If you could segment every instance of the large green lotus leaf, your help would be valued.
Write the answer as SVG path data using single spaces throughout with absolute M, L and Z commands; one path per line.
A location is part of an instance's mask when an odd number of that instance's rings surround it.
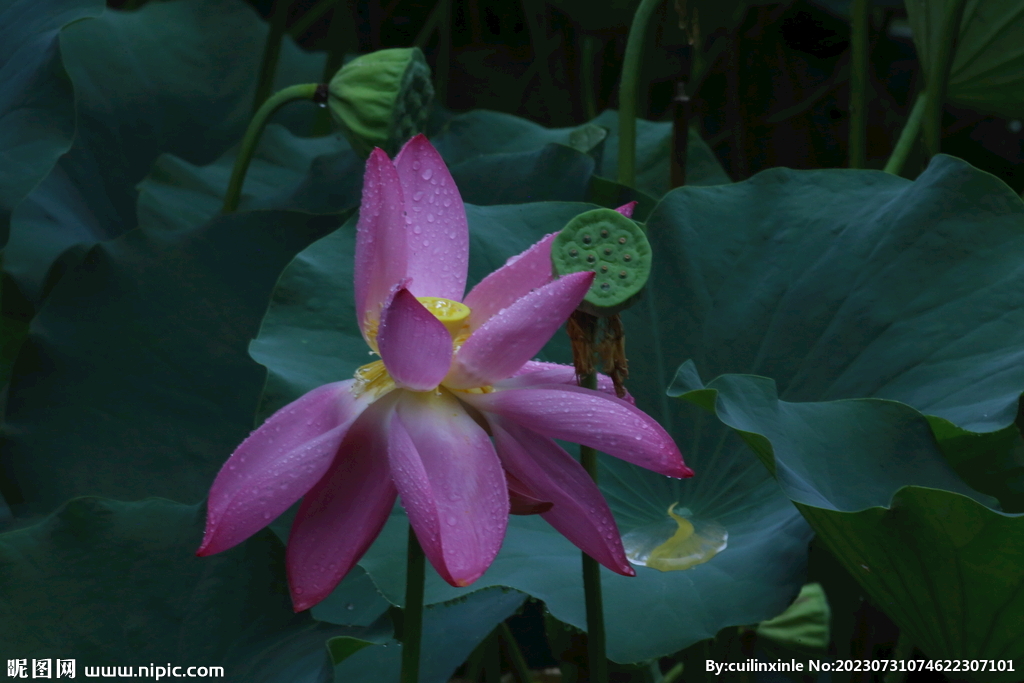
M 729 458 L 709 458 L 702 499 L 688 494 L 694 485 L 669 479 L 608 459 L 602 485 L 624 532 L 666 518 L 666 510 L 675 501 L 729 528 L 729 548 L 711 561 L 687 572 L 664 572 L 638 567 L 639 578 L 629 579 L 605 572 L 610 656 L 620 661 L 635 661 L 662 655 L 711 636 L 724 626 L 757 622 L 776 615 L 786 607 L 802 586 L 809 529 L 763 468 L 717 419 L 696 408 L 680 411 L 690 427 L 679 427 L 675 435 L 697 467 L 719 439 L 728 439 Z M 269 375 L 260 419 L 319 384 L 351 377 L 356 368 L 372 359 L 356 326 L 353 305 L 346 292 L 351 291 L 354 226 L 354 221 L 302 251 L 283 273 L 259 336 L 250 346 L 252 357 L 268 367 Z M 509 586 L 543 599 L 557 618 L 577 626 L 585 626 L 579 551 L 538 517 L 513 517 L 503 548 L 491 569 L 471 587 Z M 470 282 L 476 282 L 536 240 L 591 207 L 585 204 L 543 203 L 492 207 L 466 206 L 471 232 Z M 407 523 L 398 509 L 362 564 L 388 600 L 401 604 L 404 585 L 404 553 Z M 631 387 L 639 401 L 660 407 L 660 374 L 638 357 Z M 442 602 L 470 592 L 448 586 L 430 570 L 428 602 Z M 568 345 L 558 336 L 545 351 L 546 359 L 568 361 Z
M 453 601 L 429 606 L 425 609 L 423 619 L 423 637 L 419 679 L 421 683 L 446 683 L 478 644 L 492 632 L 494 628 L 515 612 L 527 598 L 523 593 L 499 589 L 476 591 Z M 335 682 L 340 683 L 398 683 L 401 664 L 401 645 L 392 638 L 381 646 L 361 649 L 335 667 Z
M 0 158 L 3 162 L 0 166 L 0 245 L 6 243 L 11 211 L 47 174 L 60 156 L 70 147 L 74 131 L 74 93 L 60 58 L 59 33 L 63 26 L 83 18 L 98 15 L 103 11 L 103 3 L 98 0 L 3 0 L 0 4 Z
M 692 363 L 682 365 L 670 393 L 711 408 L 723 422 L 740 434 L 774 474 L 780 485 L 852 575 L 925 653 L 933 657 L 960 659 L 1018 659 L 1024 655 L 1024 623 L 1017 617 L 1024 605 L 1024 516 L 997 512 L 986 505 L 991 501 L 968 488 L 953 471 L 933 437 L 927 418 L 900 402 L 871 399 L 797 403 L 780 401 L 772 381 L 763 377 L 724 375 L 703 386 Z M 976 679 L 987 681 L 1015 681 L 1020 674 L 983 674 Z
M 481 205 L 510 204 L 547 201 L 581 201 L 585 199 L 594 168 L 594 161 L 590 156 L 572 148 L 558 144 L 547 144 L 539 149 L 509 153 L 482 155 L 451 166 L 450 171 L 465 202 Z
M 947 99 L 960 105 L 1013 118 L 1024 116 L 1024 10 L 1024 6 L 1016 0 L 967 0 L 947 88 Z M 906 7 L 921 63 L 927 75 L 939 45 L 943 17 L 955 0 L 906 0 Z
M 236 548 L 213 557 L 197 558 L 194 553 L 202 535 L 205 513 L 201 505 L 188 506 L 157 498 L 129 503 L 89 497 L 75 499 L 38 524 L 0 535 L 0 647 L 7 658 L 75 658 L 79 676 L 86 666 L 136 666 L 154 663 L 188 666 L 224 666 L 227 681 L 277 683 L 331 681 L 331 668 L 324 643 L 345 630 L 316 622 L 307 613 L 293 614 L 285 582 L 284 546 L 267 530 Z
M 480 110 L 454 116 L 433 142 L 449 165 L 456 165 L 482 155 L 505 154 L 535 149 L 551 143 L 580 148 L 580 136 L 587 132 L 587 127 L 597 126 L 607 130 L 607 136 L 592 149 L 582 149 L 597 155 L 595 173 L 614 179 L 617 174 L 618 142 L 618 113 L 609 109 L 587 124 L 573 128 L 549 129 L 513 115 Z M 637 189 L 659 198 L 669 189 L 669 166 L 672 124 L 637 119 Z M 730 182 L 714 154 L 696 132 L 691 131 L 688 144 L 687 175 L 689 185 L 716 185 Z
M 89 493 L 132 500 L 152 494 L 192 503 L 203 498 L 221 464 L 253 427 L 253 416 L 264 381 L 263 371 L 245 353 L 250 340 L 255 336 L 277 277 L 294 254 L 335 227 L 338 219 L 296 212 L 258 211 L 220 217 L 196 230 L 169 232 L 135 231 L 93 248 L 84 260 L 59 282 L 32 324 L 29 338 L 16 363 L 9 393 L 2 461 L 6 478 L 20 490 L 17 497 L 7 496 L 16 513 L 48 512 L 70 497 Z
M 51 267 L 64 253 L 66 261 L 76 262 L 92 244 L 118 236 L 136 225 L 136 185 L 146 174 L 161 151 L 172 153 L 198 165 L 211 162 L 240 138 L 248 121 L 266 26 L 248 5 L 238 0 L 185 0 L 165 3 L 149 3 L 137 12 L 106 11 L 97 18 L 69 25 L 60 35 L 61 56 L 75 89 L 75 142 L 50 173 L 15 210 L 4 267 L 36 305 L 45 295 Z M 278 75 L 278 86 L 319 79 L 323 55 L 308 55 L 286 39 Z M 306 132 L 311 126 L 316 107 L 296 105 L 283 110 L 278 119 Z
M 1022 202 L 998 180 L 950 157 L 938 157 L 915 183 L 876 172 L 823 171 L 804 174 L 774 169 L 741 184 L 704 189 L 684 188 L 667 195 L 647 223 L 654 252 L 677 255 L 654 264 L 652 291 L 680 290 L 670 306 L 654 295 L 628 313 L 640 319 L 629 326 L 653 331 L 629 338 L 632 365 L 651 362 L 660 367 L 691 357 L 703 376 L 742 372 L 769 376 L 778 383 L 781 398 L 799 401 L 874 396 L 899 400 L 954 424 L 937 432 L 954 466 L 978 489 L 1002 498 L 1009 509 L 1019 509 L 1022 484 L 1020 437 L 1012 424 L 1024 375 L 1016 325 L 1024 290 L 1014 252 L 1024 247 L 1020 223 Z M 649 406 L 667 424 L 674 424 L 674 413 L 665 398 L 661 409 Z
M 364 163 L 339 136 L 300 138 L 281 126 L 271 125 L 264 132 L 247 173 L 240 209 L 267 208 L 300 210 L 312 213 L 337 213 L 355 208 L 360 200 Z M 465 201 L 488 205 L 546 200 L 582 200 L 587 195 L 594 161 L 584 153 L 560 145 L 550 144 L 541 148 L 518 153 L 480 156 L 452 167 L 451 171 Z M 145 228 L 178 229 L 197 226 L 219 213 L 238 148 L 233 148 L 211 165 L 197 166 L 170 154 L 162 155 L 139 187 L 139 224 Z
M 362 183 L 363 163 L 339 136 L 307 138 L 297 136 L 281 125 L 272 124 L 264 130 L 247 172 L 240 203 L 240 210 L 273 208 L 299 210 L 311 213 L 335 213 L 358 206 Z M 140 227 L 157 230 L 178 230 L 191 228 L 209 221 L 219 213 L 223 205 L 224 196 L 237 154 L 236 146 L 210 165 L 198 166 L 171 154 L 164 154 L 157 160 L 149 174 L 139 185 L 138 215 Z
M 649 320 L 658 333 L 634 338 L 632 358 L 660 357 L 669 362 L 692 357 L 702 376 L 741 372 L 767 376 L 777 381 L 780 399 L 802 401 L 868 396 L 898 400 L 976 434 L 972 458 L 957 458 L 958 469 L 991 470 L 999 453 L 990 447 L 994 441 L 1011 442 L 1002 431 L 1012 426 L 1024 377 L 1023 282 L 1018 254 L 1024 251 L 1021 200 L 997 179 L 955 159 L 939 155 L 915 183 L 877 172 L 770 170 L 742 184 L 703 189 L 683 188 L 668 195 L 647 222 L 654 251 L 679 255 L 654 270 L 652 287 L 658 292 L 671 285 L 681 291 L 674 307 L 659 307 L 657 296 L 647 301 L 659 314 Z M 1021 468 L 1008 456 L 1003 474 L 1019 480 Z

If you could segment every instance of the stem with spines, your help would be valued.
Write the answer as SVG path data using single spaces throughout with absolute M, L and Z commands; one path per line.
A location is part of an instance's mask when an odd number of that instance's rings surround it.
M 909 116 L 892 153 L 883 170 L 888 173 L 896 175 L 900 173 L 921 129 L 921 125 L 927 97 L 926 92 L 922 91 L 917 97 Z
M 287 103 L 299 100 L 308 100 L 321 104 L 327 102 L 327 85 L 314 83 L 296 85 L 285 88 L 268 98 L 255 113 L 242 140 L 225 195 L 222 213 L 231 213 L 237 209 L 245 176 L 263 130 L 272 114 Z
M 852 16 L 851 39 L 850 118 L 849 143 L 849 168 L 865 168 L 867 153 L 866 146 L 869 60 L 868 47 L 868 33 L 869 23 L 868 18 L 869 0 L 853 0 L 851 11 Z
M 422 625 L 425 579 L 425 556 L 413 529 L 410 524 L 408 534 L 407 565 L 405 603 L 402 615 L 402 644 L 401 683 L 418 683 L 418 678 L 422 636 Z
M 926 149 L 930 157 L 939 154 L 941 147 L 942 121 L 943 109 L 949 77 L 954 59 L 966 0 L 947 0 L 947 10 L 941 23 L 939 39 L 935 47 L 928 74 L 927 93 L 923 126 L 923 135 Z
M 600 570 L 600 565 L 596 560 L 584 552 L 582 556 L 582 564 L 586 611 L 589 672 L 589 683 L 607 683 L 607 671 L 606 642 Z M 581 464 L 596 484 L 598 476 L 597 454 L 594 448 L 584 446 L 580 446 Z M 579 379 L 580 386 L 593 390 L 597 389 L 597 374 L 592 372 Z
M 640 69 L 645 32 L 651 17 L 660 0 L 641 0 L 635 14 L 628 35 L 621 76 L 619 98 L 619 139 L 618 162 L 618 183 L 633 187 L 635 182 L 636 124 Z

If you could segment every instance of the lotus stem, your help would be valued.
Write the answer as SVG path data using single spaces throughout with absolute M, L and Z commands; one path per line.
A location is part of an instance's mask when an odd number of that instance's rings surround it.
M 674 683 L 679 679 L 683 672 L 684 667 L 681 662 L 676 664 L 660 678 L 660 683 Z
M 425 575 L 425 555 L 410 524 L 408 535 L 407 564 L 405 603 L 403 610 L 402 625 L 402 646 L 401 683 L 418 683 L 421 646 Z
M 598 47 L 596 38 L 583 34 L 582 39 L 581 73 L 580 77 L 582 92 L 582 98 L 585 116 L 589 122 L 597 117 L 596 87 L 594 75 L 594 61 Z
M 499 631 L 496 629 L 488 635 L 483 644 L 483 657 L 484 683 L 501 683 L 501 661 L 500 652 Z
M 327 84 L 300 84 L 285 88 L 273 95 L 263 103 L 255 113 L 243 138 L 232 172 L 226 192 L 222 213 L 231 213 L 237 209 L 245 176 L 262 132 L 273 113 L 286 104 L 298 100 L 309 100 L 319 103 L 327 103 Z
M 935 47 L 928 75 L 926 109 L 923 126 L 925 147 L 930 157 L 938 154 L 941 148 L 942 120 L 943 108 L 949 77 L 954 59 L 966 0 L 949 0 L 946 13 L 943 18 L 938 42 Z
M 439 18 L 439 41 L 435 72 L 435 98 L 440 105 L 447 106 L 447 87 L 449 78 L 452 44 L 452 27 L 453 13 L 452 0 L 439 0 L 441 11 Z
M 502 622 L 499 627 L 499 632 L 501 639 L 506 645 L 506 650 L 512 667 L 513 679 L 516 683 L 532 683 L 532 678 L 530 674 L 529 668 L 520 648 L 514 636 L 506 623 Z
M 413 42 L 413 46 L 425 49 L 434 31 L 436 31 L 440 22 L 441 16 L 444 11 L 444 0 L 439 0 L 431 10 L 427 18 Z
M 298 38 L 302 36 L 307 30 L 329 10 L 334 6 L 337 0 L 321 0 L 307 11 L 289 27 L 289 32 L 293 37 Z
M 895 147 L 883 170 L 889 174 L 899 175 L 912 148 L 920 132 L 927 98 L 926 91 L 922 91 L 918 95 Z
M 679 80 L 676 84 L 676 94 L 673 101 L 672 154 L 670 162 L 670 187 L 674 188 L 686 185 L 686 177 L 690 128 L 691 108 L 691 103 L 686 91 L 686 83 Z
M 649 21 L 660 0 L 641 0 L 636 12 L 628 35 L 620 82 L 619 103 L 619 132 L 618 183 L 633 187 L 635 182 L 636 127 L 637 103 L 639 96 L 639 80 L 644 38 Z
M 255 114 L 271 94 L 276 74 L 281 45 L 285 32 L 289 12 L 290 0 L 275 0 L 274 2 L 260 68 L 259 76 L 253 102 L 252 110 Z
M 589 683 L 607 683 L 606 641 L 600 571 L 600 566 L 597 560 L 582 552 L 582 566 L 585 597 L 588 641 Z M 593 480 L 597 483 L 597 455 L 595 449 L 585 446 L 580 446 L 581 464 Z M 580 386 L 593 390 L 597 388 L 597 373 L 591 372 L 580 379 Z
M 901 630 L 891 655 L 890 659 L 895 660 L 904 660 L 912 655 L 914 647 L 912 642 L 904 630 Z M 883 679 L 883 683 L 902 683 L 905 681 L 907 672 L 895 669 L 888 672 Z
M 850 101 L 849 160 L 849 168 L 865 168 L 867 159 L 866 141 L 867 123 L 869 52 L 868 42 L 869 24 L 868 18 L 869 0 L 853 0 L 851 11 L 852 15 Z

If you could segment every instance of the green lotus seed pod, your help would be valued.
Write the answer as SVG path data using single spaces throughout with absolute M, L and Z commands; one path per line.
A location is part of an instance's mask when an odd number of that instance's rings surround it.
M 357 153 L 366 159 L 375 147 L 381 147 L 392 157 L 406 140 L 423 131 L 433 95 L 430 70 L 419 48 L 397 48 L 381 50 L 358 57 L 342 67 L 329 82 L 328 105 L 332 116 Z
M 611 316 L 628 307 L 637 300 L 649 277 L 651 265 L 651 248 L 645 234 L 634 221 L 613 210 L 601 208 L 578 215 L 569 222 L 552 243 L 552 260 L 554 272 L 560 276 L 582 271 L 592 271 L 596 273 L 594 281 L 579 309 L 599 317 Z

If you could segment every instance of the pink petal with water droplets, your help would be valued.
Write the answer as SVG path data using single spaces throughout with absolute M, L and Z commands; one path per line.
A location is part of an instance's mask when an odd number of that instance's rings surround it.
M 490 421 L 500 459 L 505 468 L 516 478 L 527 483 L 536 497 L 553 502 L 551 509 L 541 513 L 543 518 L 578 547 L 610 570 L 626 576 L 635 576 L 634 571 L 625 556 L 620 536 L 613 516 L 597 486 L 581 465 L 553 441 L 507 420 L 490 417 Z
M 468 586 L 483 574 L 496 556 L 504 537 L 509 511 L 509 501 L 504 474 L 490 438 L 449 392 L 417 394 L 403 392 L 390 428 L 388 453 L 393 477 L 412 526 L 427 557 L 443 579 L 455 586 Z
M 632 201 L 615 209 L 618 212 L 628 218 L 631 218 L 633 214 L 635 208 L 638 203 L 637 201 Z
M 351 390 L 354 380 L 318 387 L 276 412 L 238 447 L 219 472 L 210 490 L 205 535 L 197 555 L 210 555 L 233 547 L 267 525 L 307 492 L 326 472 L 350 426 L 370 402 L 366 397 L 356 398 Z
M 683 478 L 693 476 L 693 472 L 684 464 L 680 451 L 670 436 L 655 420 L 627 402 L 600 392 L 564 385 L 549 385 L 535 388 L 510 389 L 478 394 L 467 393 L 459 395 L 463 400 L 485 413 L 494 413 L 548 437 L 586 445 L 645 468 L 672 477 Z
M 496 389 L 521 388 L 552 384 L 577 385 L 575 370 L 573 366 L 537 361 L 528 361 L 523 367 L 508 379 L 501 380 L 493 385 Z M 615 396 L 615 388 L 611 378 L 598 372 L 598 390 Z M 628 391 L 624 399 L 635 406 L 635 401 Z
M 470 388 L 490 385 L 499 380 L 510 377 L 535 355 L 574 311 L 588 291 L 595 274 L 589 271 L 567 275 L 527 294 L 508 307 L 493 316 L 470 336 L 457 352 L 444 384 L 454 388 Z
M 305 497 L 293 523 L 286 550 L 286 562 L 293 605 L 296 612 L 310 608 L 328 596 L 361 557 L 379 534 L 390 513 L 397 495 L 388 466 L 386 436 L 387 424 L 393 414 L 394 400 L 385 398 L 373 405 L 353 424 L 328 472 Z
M 408 245 L 403 193 L 399 175 L 385 153 L 378 148 L 373 151 L 367 160 L 357 229 L 354 272 L 354 288 L 357 322 L 365 337 L 367 321 L 378 321 L 382 308 L 394 287 L 406 277 Z
M 466 297 L 465 304 L 471 309 L 470 322 L 470 330 L 475 330 L 502 309 L 506 308 L 533 290 L 543 286 L 552 280 L 551 245 L 558 233 L 548 235 L 522 253 L 509 259 L 505 265 L 490 274 L 474 287 Z
M 461 301 L 465 290 L 468 268 L 469 238 L 465 208 L 458 189 L 441 157 L 424 135 L 420 134 L 408 141 L 394 160 L 402 184 L 409 223 L 408 275 L 412 278 L 411 289 L 416 296 L 432 296 Z
M 389 373 L 398 386 L 417 391 L 425 391 L 437 387 L 449 370 L 452 354 L 452 339 L 445 325 L 424 307 L 407 289 L 401 288 L 395 294 L 382 314 L 377 341 L 381 357 Z

